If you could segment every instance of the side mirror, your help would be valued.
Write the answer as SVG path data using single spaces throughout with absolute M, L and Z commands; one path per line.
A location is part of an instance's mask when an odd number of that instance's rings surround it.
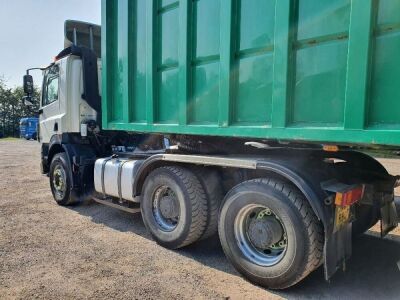
M 33 97 L 29 96 L 24 96 L 22 99 L 24 105 L 27 106 L 32 106 L 35 104 L 33 103 L 34 101 Z
M 33 95 L 34 91 L 33 78 L 31 75 L 24 75 L 23 80 L 23 86 L 24 92 L 28 97 L 32 95 Z

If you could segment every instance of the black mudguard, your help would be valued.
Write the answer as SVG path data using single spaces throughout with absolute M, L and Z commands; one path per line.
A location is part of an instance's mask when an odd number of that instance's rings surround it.
M 93 193 L 94 187 L 94 166 L 96 158 L 96 154 L 94 150 L 90 145 L 72 144 L 62 144 L 63 149 L 67 155 L 69 162 L 71 165 L 72 175 L 71 173 L 72 191 L 73 195 L 80 198 L 85 197 Z

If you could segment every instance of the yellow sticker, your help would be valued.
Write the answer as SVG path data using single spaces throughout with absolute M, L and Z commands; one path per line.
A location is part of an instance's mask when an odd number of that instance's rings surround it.
M 347 224 L 350 220 L 350 206 L 340 207 L 342 206 L 338 206 L 336 207 L 335 220 L 335 231 L 340 230 L 343 225 Z

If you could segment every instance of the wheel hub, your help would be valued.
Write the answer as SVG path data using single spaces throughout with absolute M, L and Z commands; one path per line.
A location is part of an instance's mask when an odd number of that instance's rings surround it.
M 248 232 L 249 238 L 252 244 L 256 247 L 262 249 L 266 249 L 277 243 L 282 239 L 283 231 L 282 227 L 276 219 L 272 217 L 265 218 L 259 219 L 254 219 L 250 221 Z
M 177 225 L 179 220 L 180 210 L 179 202 L 175 194 L 169 187 L 165 186 L 160 186 L 156 191 L 154 195 L 153 202 L 153 215 L 161 230 L 169 232 L 175 229 Z
M 167 196 L 165 196 L 160 199 L 160 212 L 163 217 L 169 219 L 177 218 L 179 215 L 178 205 L 177 205 L 175 197 Z
M 240 209 L 235 219 L 234 226 L 234 233 L 238 246 L 245 258 L 251 262 L 260 266 L 272 266 L 276 264 L 282 259 L 286 252 L 287 246 L 287 235 L 284 227 L 278 216 L 270 209 L 266 206 L 255 204 L 249 204 Z
M 65 184 L 64 183 L 64 179 L 65 181 L 62 171 L 60 169 L 56 169 L 54 172 L 54 177 L 53 184 L 55 188 L 57 191 L 62 192 L 64 189 Z

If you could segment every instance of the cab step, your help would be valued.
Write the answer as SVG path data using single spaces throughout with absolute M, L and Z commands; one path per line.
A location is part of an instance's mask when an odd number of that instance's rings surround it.
M 113 202 L 112 199 L 106 198 L 108 199 L 101 199 L 97 197 L 93 197 L 92 199 L 96 202 L 100 204 L 101 204 L 117 209 L 130 213 L 136 213 L 140 212 L 140 207 L 131 208 L 126 205 L 122 204 L 118 204 Z

